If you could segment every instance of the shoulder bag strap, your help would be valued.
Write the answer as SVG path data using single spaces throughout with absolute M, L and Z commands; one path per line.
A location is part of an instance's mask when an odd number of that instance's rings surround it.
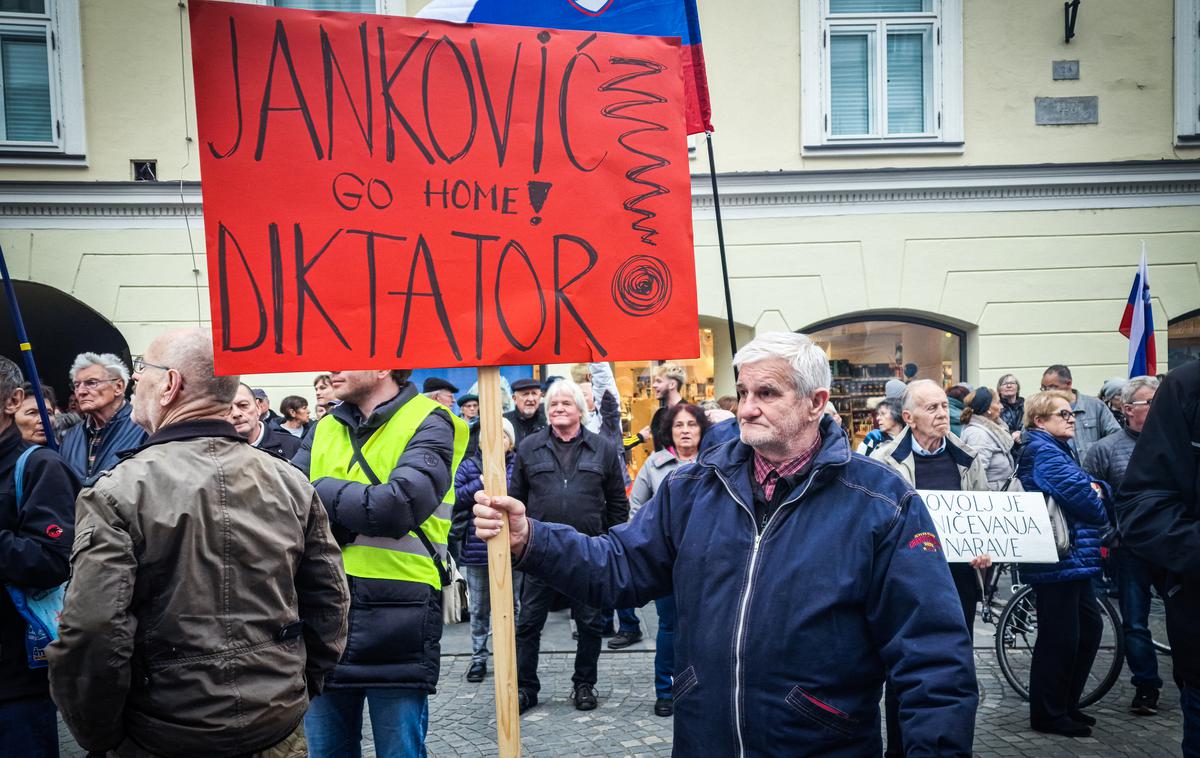
M 24 505 L 24 472 L 28 460 L 35 451 L 42 447 L 39 445 L 33 445 L 24 451 L 17 460 L 14 473 L 16 502 L 18 510 Z
M 362 444 L 352 429 L 347 428 L 350 441 L 353 450 L 351 460 L 358 465 L 373 485 L 380 485 L 382 482 L 367 462 L 362 452 Z M 448 586 L 451 582 L 451 578 L 431 541 L 418 524 L 412 531 L 417 537 L 430 555 L 436 566 L 442 586 Z

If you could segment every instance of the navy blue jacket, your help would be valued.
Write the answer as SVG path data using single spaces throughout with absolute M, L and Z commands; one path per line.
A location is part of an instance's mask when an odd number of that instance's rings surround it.
M 563 525 L 533 521 L 531 540 L 515 567 L 594 607 L 634 607 L 674 592 L 679 618 L 675 639 L 674 754 L 682 756 L 811 756 L 849 758 L 881 754 L 879 704 L 885 675 L 899 692 L 905 753 L 909 758 L 971 756 L 977 693 L 971 645 L 954 585 L 926 508 L 913 489 L 883 464 L 851 453 L 844 433 L 830 419 L 821 421 L 823 441 L 808 478 L 797 485 L 758 535 L 752 508 L 752 449 L 735 440 L 703 453 L 696 464 L 677 468 L 629 524 L 614 527 L 606 536 L 586 537 Z
M 1069 555 L 1055 564 L 1022 564 L 1021 576 L 1030 583 L 1066 582 L 1098 575 L 1101 570 L 1101 547 L 1104 534 L 1109 525 L 1101 492 L 1107 493 L 1107 486 L 1090 475 L 1080 467 L 1067 444 L 1061 442 L 1045 431 L 1035 429 L 1026 431 L 1023 436 L 1024 443 L 1018 475 L 1025 491 L 1051 495 L 1064 513 L 1070 526 L 1071 546 Z
M 149 435 L 131 419 L 132 405 L 127 400 L 124 405 L 109 421 L 100 432 L 101 440 L 93 471 L 88 471 L 87 419 L 65 432 L 60 451 L 62 457 L 86 485 L 90 485 L 101 473 L 110 469 L 119 462 L 119 453 L 135 450 L 144 444 Z
M 456 502 L 452 514 L 452 523 L 449 536 L 449 550 L 459 565 L 488 565 L 488 556 L 486 544 L 477 537 L 473 523 L 474 495 L 483 489 L 482 465 L 479 454 L 471 457 L 464 457 L 460 464 L 455 477 Z M 506 456 L 506 478 L 512 480 L 514 454 L 510 451 Z
M 700 452 L 703 453 L 726 442 L 739 439 L 740 435 L 740 427 L 736 418 L 726 419 L 713 425 L 703 434 L 700 445 Z
M 79 480 L 57 453 L 45 448 L 32 453 L 26 463 L 23 485 L 24 501 L 19 508 L 16 499 L 15 467 L 19 457 L 30 445 L 22 440 L 19 429 L 13 423 L 0 436 L 0 583 L 33 589 L 53 587 L 67 580 L 75 519 L 75 500 L 80 488 Z M 24 642 L 26 624 L 11 601 L 9 593 L 0 588 L 0 703 L 30 697 L 48 697 L 47 669 L 29 669 Z

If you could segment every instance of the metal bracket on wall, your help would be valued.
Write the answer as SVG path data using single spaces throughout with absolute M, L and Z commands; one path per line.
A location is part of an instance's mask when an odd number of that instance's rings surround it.
M 1071 40 L 1075 35 L 1075 30 L 1078 11 L 1081 0 L 1070 0 L 1064 4 L 1065 43 L 1069 44 Z

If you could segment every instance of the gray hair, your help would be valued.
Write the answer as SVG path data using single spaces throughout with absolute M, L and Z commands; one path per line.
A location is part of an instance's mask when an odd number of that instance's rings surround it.
M 130 379 L 130 373 L 128 368 L 118 355 L 110 353 L 99 354 L 92 352 L 83 352 L 76 357 L 69 371 L 69 379 L 73 383 L 78 372 L 95 365 L 103 367 L 108 374 L 110 379 L 121 379 L 127 386 Z
M 163 335 L 162 352 L 159 357 L 166 366 L 179 372 L 184 379 L 185 392 L 190 396 L 209 398 L 222 405 L 231 405 L 241 383 L 239 375 L 217 376 L 215 372 L 213 343 L 210 332 L 198 328 L 188 328 Z
M 587 415 L 586 403 L 583 395 L 582 390 L 578 384 L 568 379 L 558 379 L 550 385 L 545 394 L 543 402 L 548 411 L 551 399 L 561 394 L 566 394 L 570 396 L 583 415 Z
M 916 403 L 915 396 L 915 390 L 924 386 L 931 386 L 944 392 L 943 388 L 936 381 L 929 379 L 917 379 L 908 384 L 901 399 L 901 409 L 910 411 L 914 409 Z
M 1144 388 L 1149 388 L 1156 391 L 1160 385 L 1160 380 L 1153 376 L 1143 375 L 1129 379 L 1126 383 L 1121 392 L 1121 400 L 1123 404 L 1130 404 L 1138 391 Z
M 15 391 L 23 387 L 25 380 L 20 368 L 14 361 L 0 355 L 0 403 L 6 403 L 12 396 Z
M 793 387 L 800 396 L 810 396 L 819 389 L 828 389 L 833 383 L 828 359 L 824 352 L 805 335 L 792 332 L 770 332 L 760 335 L 737 351 L 733 361 L 734 369 L 774 358 L 784 359 L 793 368 Z

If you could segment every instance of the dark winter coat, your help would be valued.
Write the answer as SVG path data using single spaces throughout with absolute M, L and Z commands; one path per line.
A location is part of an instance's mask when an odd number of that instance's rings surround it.
M 17 459 L 30 445 L 24 441 L 14 423 L 0 435 L 0 584 L 11 584 L 20 588 L 47 589 L 67 581 L 75 518 L 75 499 L 80 487 L 78 478 L 57 453 L 44 448 L 33 453 L 26 462 L 23 487 L 25 500 L 23 507 L 17 508 L 14 476 Z M 48 697 L 47 669 L 29 669 L 24 640 L 26 624 L 15 608 L 7 591 L 0 587 L 0 702 L 33 697 Z
M 635 607 L 673 592 L 677 605 L 674 692 L 674 754 L 681 756 L 805 756 L 809 758 L 858 758 L 882 753 L 878 707 L 885 676 L 900 695 L 905 754 L 913 758 L 970 756 L 978 696 L 970 642 L 957 594 L 931 519 L 917 493 L 882 463 L 851 454 L 845 435 L 830 419 L 821 423 L 823 441 L 807 477 L 797 483 L 759 535 L 752 509 L 752 449 L 738 441 L 721 445 L 672 473 L 630 524 L 615 527 L 607 536 L 587 537 L 561 525 L 533 521 L 531 538 L 516 568 L 532 574 L 564 593 L 594 607 Z
M 110 469 L 120 461 L 119 454 L 142 447 L 147 438 L 147 432 L 133 422 L 131 415 L 132 409 L 131 403 L 127 402 L 100 431 L 101 440 L 92 471 L 88 471 L 88 454 L 87 419 L 67 431 L 63 438 L 60 453 L 86 486 L 90 484 L 98 475 Z
M 1002 409 L 1001 412 L 1001 421 L 1006 424 L 1011 432 L 1018 432 L 1023 430 L 1024 426 L 1024 411 L 1025 399 L 1019 396 L 1011 403 L 1001 398 Z
M 526 418 L 516 408 L 502 415 L 512 423 L 516 437 L 514 444 L 518 446 L 528 436 L 547 428 L 548 424 L 544 408 L 539 406 L 533 416 Z
M 519 445 L 511 476 L 510 495 L 525 504 L 531 517 L 544 521 L 565 524 L 586 535 L 598 535 L 628 520 L 629 505 L 621 472 L 623 462 L 616 448 L 607 440 L 581 427 L 579 433 L 581 437 L 573 443 L 581 446 L 573 471 L 563 471 L 551 448 L 550 429 L 541 430 L 528 437 Z
M 1200 361 L 1193 361 L 1169 373 L 1157 391 L 1145 425 L 1130 460 L 1117 501 L 1117 509 L 1123 544 L 1147 560 L 1166 569 L 1186 584 L 1191 592 L 1200 593 Z M 1200 625 L 1198 618 L 1192 629 L 1192 639 Z
M 1026 492 L 1039 492 L 1052 496 L 1064 513 L 1070 527 L 1070 551 L 1067 557 L 1053 564 L 1022 564 L 1021 576 L 1030 583 L 1066 582 L 1098 575 L 1101 570 L 1101 548 L 1106 531 L 1110 528 L 1102 494 L 1107 494 L 1108 487 L 1079 467 L 1069 446 L 1043 430 L 1026 430 L 1018 476 Z
M 460 565 L 488 565 L 488 556 L 486 544 L 477 537 L 473 523 L 474 495 L 483 489 L 482 463 L 480 456 L 462 459 L 455 477 L 456 504 L 453 511 L 451 528 L 448 542 L 451 553 Z M 506 456 L 506 479 L 511 481 L 515 455 L 510 451 Z
M 440 672 L 440 641 L 442 633 L 441 592 L 424 583 L 348 576 L 351 598 L 348 639 L 343 657 L 326 685 L 330 688 L 409 688 L 434 693 Z M 398 538 L 415 529 L 433 513 L 452 484 L 454 429 L 448 410 L 440 408 L 428 414 L 416 430 L 391 472 L 375 471 L 383 481 L 376 485 L 325 477 L 312 482 L 329 515 L 334 536 L 344 545 L 359 536 Z M 364 442 L 418 392 L 411 382 L 402 386 L 398 394 L 374 410 L 366 419 L 352 403 L 341 403 L 330 412 L 337 421 Z M 310 469 L 313 434 L 304 439 L 293 463 L 307 475 Z
M 281 427 L 263 422 L 263 438 L 256 447 L 272 453 L 289 461 L 296 455 L 301 445 L 301 438 L 293 435 Z

